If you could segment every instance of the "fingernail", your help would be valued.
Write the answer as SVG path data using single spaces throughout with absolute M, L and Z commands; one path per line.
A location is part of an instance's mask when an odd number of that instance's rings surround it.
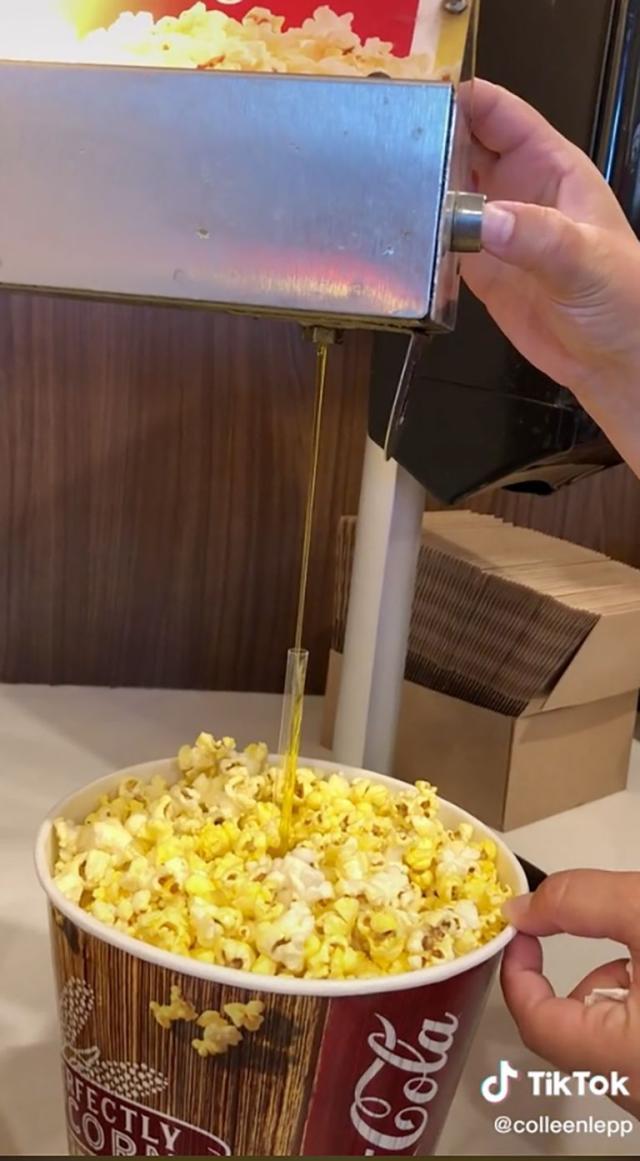
M 485 208 L 482 232 L 483 243 L 488 249 L 495 248 L 500 248 L 508 244 L 513 234 L 516 222 L 516 218 L 514 213 L 494 203 L 489 203 Z
M 526 917 L 529 909 L 532 896 L 529 894 L 507 900 L 503 905 L 503 913 L 509 922 L 516 926 Z

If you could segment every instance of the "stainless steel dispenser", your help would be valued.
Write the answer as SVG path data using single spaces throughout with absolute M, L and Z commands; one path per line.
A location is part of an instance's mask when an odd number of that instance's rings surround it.
M 165 302 L 294 319 L 305 325 L 395 331 L 410 336 L 397 390 L 396 419 L 424 337 L 453 329 L 459 290 L 458 253 L 480 248 L 483 197 L 468 192 L 468 128 L 458 96 L 458 82 L 473 75 L 478 8 L 476 0 L 429 0 L 450 20 L 460 20 L 459 55 L 449 81 L 398 81 L 379 74 L 358 80 L 19 61 L 0 61 L 0 287 L 77 296 Z M 402 679 L 424 494 L 420 486 L 369 442 L 363 483 L 361 524 L 336 741 L 338 760 L 385 770 L 391 763 Z

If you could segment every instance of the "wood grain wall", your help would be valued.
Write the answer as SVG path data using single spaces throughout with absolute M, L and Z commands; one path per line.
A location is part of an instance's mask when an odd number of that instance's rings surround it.
M 292 639 L 313 399 L 313 350 L 296 327 L 196 312 L 5 295 L 0 298 L 0 676 L 4 682 L 101 684 L 260 690 L 281 690 L 286 650 Z M 366 420 L 369 343 L 355 335 L 331 354 L 306 637 L 312 656 L 312 688 L 322 689 L 331 618 L 334 536 L 340 514 L 357 508 Z
M 0 295 L 0 681 L 280 691 L 286 650 L 292 638 L 313 398 L 313 352 L 294 326 L 185 311 Z M 306 634 L 312 657 L 311 689 L 322 691 L 330 632 L 335 534 L 340 515 L 356 512 L 366 423 L 369 342 L 352 335 L 331 356 Z M 640 484 L 622 467 L 548 498 L 498 495 L 477 500 L 474 507 L 574 540 L 640 567 Z

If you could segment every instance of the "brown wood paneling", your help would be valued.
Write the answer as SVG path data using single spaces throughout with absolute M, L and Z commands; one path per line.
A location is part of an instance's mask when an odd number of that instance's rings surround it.
M 478 499 L 468 506 L 477 511 L 497 514 L 519 525 L 531 528 L 578 543 L 636 567 L 640 567 L 640 481 L 625 467 L 620 467 L 579 482 L 549 497 L 529 496 L 499 492 Z
M 0 671 L 1 681 L 273 690 L 281 689 L 285 652 L 292 639 L 313 400 L 313 351 L 296 326 L 180 310 L 2 295 L 0 302 Z M 366 425 L 369 342 L 363 336 L 353 336 L 331 353 L 306 634 L 312 654 L 311 688 L 321 690 L 330 635 L 334 538 L 341 513 L 356 510 Z

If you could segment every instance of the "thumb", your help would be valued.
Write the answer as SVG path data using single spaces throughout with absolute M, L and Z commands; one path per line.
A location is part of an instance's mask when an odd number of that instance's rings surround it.
M 565 298 L 579 297 L 599 283 L 598 263 L 591 229 L 575 222 L 556 209 L 521 203 L 495 202 L 488 204 L 485 209 L 482 240 L 485 251 L 509 265 L 533 274 L 546 284 L 550 291 Z
M 551 874 L 532 895 L 515 898 L 505 905 L 505 913 L 518 930 L 532 936 L 548 936 L 562 933 L 590 938 L 612 940 L 628 947 L 636 963 L 640 965 L 640 873 L 608 872 L 592 870 L 576 870 Z

